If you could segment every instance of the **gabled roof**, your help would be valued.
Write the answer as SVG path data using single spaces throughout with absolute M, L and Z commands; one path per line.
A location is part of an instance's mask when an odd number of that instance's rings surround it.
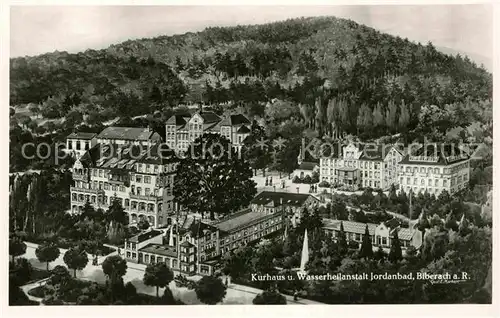
M 93 138 L 97 135 L 96 133 L 80 132 L 74 132 L 67 136 L 67 139 L 78 139 L 89 140 Z
M 242 114 L 236 114 L 225 117 L 221 122 L 220 125 L 223 126 L 228 126 L 245 125 L 249 125 L 251 124 L 249 120 Z
M 167 125 L 171 125 L 182 126 L 186 124 L 190 117 L 189 115 L 185 114 L 179 114 L 171 116 L 165 123 Z
M 154 139 L 156 140 L 159 138 L 153 138 L 153 134 L 157 134 L 148 128 L 123 127 L 107 127 L 96 137 L 106 139 L 113 139 L 134 140 L 145 141 Z
M 251 130 L 246 126 L 242 125 L 237 131 L 237 133 L 239 133 L 246 134 L 251 132 Z
M 300 170 L 306 170 L 313 171 L 318 165 L 317 163 L 313 162 L 302 162 L 297 169 Z
M 257 195 L 253 200 L 252 198 L 251 204 L 266 205 L 272 202 L 275 206 L 279 206 L 283 205 L 299 207 L 303 205 L 308 198 L 311 197 L 318 201 L 320 201 L 310 194 L 293 193 L 285 192 L 277 192 L 263 191 Z

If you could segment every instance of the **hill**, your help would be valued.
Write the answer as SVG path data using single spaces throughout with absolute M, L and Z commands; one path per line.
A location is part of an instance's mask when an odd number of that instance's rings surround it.
M 295 19 L 262 25 L 208 28 L 201 32 L 128 41 L 102 50 L 89 50 L 75 54 L 57 52 L 31 57 L 10 59 L 11 105 L 34 103 L 41 105 L 41 114 L 46 117 L 60 117 L 76 110 L 97 121 L 125 114 L 132 116 L 166 110 L 179 104 L 197 104 L 222 105 L 223 110 L 238 107 L 250 116 L 266 117 L 281 122 L 292 119 L 321 136 L 343 133 L 360 135 L 363 139 L 398 132 L 431 133 L 437 138 L 443 137 L 449 127 L 466 127 L 476 121 L 486 124 L 491 121 L 492 75 L 465 57 L 447 55 L 440 52 L 430 43 L 423 45 L 382 33 L 349 20 L 328 17 Z M 277 99 L 281 101 L 274 109 L 264 106 Z M 439 110 L 439 118 L 432 117 L 427 109 Z M 287 104 L 289 116 L 279 115 Z M 434 133 L 431 124 L 439 128 Z

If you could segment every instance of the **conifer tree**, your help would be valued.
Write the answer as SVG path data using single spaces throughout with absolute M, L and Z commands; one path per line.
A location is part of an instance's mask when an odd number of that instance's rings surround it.
M 365 234 L 364 232 L 360 253 L 360 257 L 368 258 L 372 258 L 373 256 L 373 249 L 371 239 L 369 232 L 368 225 L 366 225 L 365 230 Z
M 342 254 L 346 253 L 348 249 L 345 231 L 344 230 L 343 222 L 341 221 L 340 229 L 339 234 L 338 243 L 339 249 L 339 253 Z
M 402 255 L 401 244 L 398 235 L 398 231 L 397 228 L 394 232 L 394 236 L 392 240 L 391 245 L 390 251 L 388 257 L 391 262 L 395 263 L 401 260 L 402 259 Z

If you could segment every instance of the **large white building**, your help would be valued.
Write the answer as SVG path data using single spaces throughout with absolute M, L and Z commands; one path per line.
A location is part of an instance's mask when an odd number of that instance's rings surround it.
M 179 151 L 186 151 L 191 143 L 197 138 L 205 133 L 210 133 L 219 134 L 225 136 L 235 147 L 239 148 L 243 145 L 243 141 L 250 133 L 251 123 L 244 115 L 240 114 L 230 115 L 223 119 L 213 112 L 207 111 L 199 111 L 191 115 L 190 113 L 174 115 L 168 119 L 165 125 L 166 133 L 166 144 L 172 149 Z
M 145 217 L 151 226 L 156 227 L 166 223 L 168 215 L 174 212 L 173 189 L 175 166 L 168 158 L 173 153 L 161 148 L 157 134 L 145 128 L 108 127 L 96 138 L 102 141 L 90 149 L 75 162 L 73 169 L 74 186 L 70 188 L 71 196 L 71 213 L 79 213 L 87 201 L 97 208 L 107 209 L 115 198 L 120 201 L 132 224 Z
M 470 160 L 468 154 L 457 147 L 449 145 L 431 144 L 424 146 L 416 147 L 413 149 L 409 148 L 408 153 L 399 164 L 399 178 L 400 188 L 407 192 L 411 190 L 415 193 L 428 191 L 428 193 L 438 195 L 445 189 L 448 193 L 453 194 L 467 187 L 469 181 L 470 169 Z
M 387 189 L 393 184 L 398 184 L 398 164 L 402 159 L 403 155 L 397 148 L 391 145 L 349 143 L 347 144 L 336 143 L 324 148 L 323 156 L 320 160 L 320 180 L 328 182 L 333 185 L 346 187 L 352 190 L 356 190 L 360 187 L 370 187 L 376 189 Z

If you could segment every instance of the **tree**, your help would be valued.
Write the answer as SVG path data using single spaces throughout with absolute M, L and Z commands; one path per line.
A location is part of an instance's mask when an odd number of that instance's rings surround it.
M 365 227 L 365 234 L 364 232 L 360 253 L 360 257 L 368 258 L 372 258 L 373 256 L 373 250 L 371 237 L 369 233 L 368 224 Z
M 88 262 L 88 258 L 87 253 L 83 250 L 78 249 L 80 248 L 69 248 L 64 255 L 63 259 L 65 263 L 68 267 L 69 268 L 74 270 L 74 276 L 76 279 L 76 270 L 81 270 L 86 267 L 86 266 Z
M 276 290 L 274 289 L 270 290 L 268 289 L 257 295 L 253 300 L 253 304 L 258 305 L 285 305 L 287 302 L 286 298 Z
M 127 263 L 121 256 L 117 255 L 113 255 L 107 257 L 102 264 L 102 268 L 104 273 L 107 277 L 112 282 L 121 278 L 126 274 L 127 268 Z
M 16 261 L 15 260 L 15 257 L 18 256 L 25 254 L 26 250 L 26 245 L 20 238 L 14 237 L 9 240 L 9 254 L 12 258 L 12 262 Z
M 141 218 L 138 223 L 137 226 L 140 230 L 145 230 L 149 229 L 150 225 L 146 218 Z
M 403 100 L 401 105 L 400 106 L 400 114 L 398 123 L 400 129 L 407 130 L 407 125 L 409 124 L 410 120 L 410 113 L 409 109 L 407 105 Z
M 336 219 L 341 220 L 348 220 L 349 213 L 346 206 L 345 202 L 341 199 L 337 197 L 334 197 L 334 198 L 331 205 L 331 210 Z
M 47 283 L 53 286 L 65 283 L 71 279 L 70 273 L 68 272 L 67 268 L 61 265 L 56 265 L 51 271 L 51 275 Z
M 46 269 L 49 270 L 49 263 L 55 260 L 59 257 L 60 253 L 60 251 L 58 247 L 53 243 L 45 243 L 43 244 L 38 246 L 36 250 L 35 251 L 36 256 L 39 261 L 43 263 L 45 262 L 46 264 Z
M 398 231 L 397 228 L 394 232 L 394 236 L 392 240 L 391 241 L 391 246 L 388 258 L 391 262 L 395 263 L 401 260 L 402 259 L 402 255 L 401 244 L 398 235 Z
M 343 255 L 347 252 L 348 249 L 346 237 L 346 234 L 344 230 L 343 222 L 341 220 L 339 235 L 337 239 L 338 241 L 339 252 L 342 256 Z
M 214 305 L 222 301 L 226 295 L 226 287 L 223 283 L 222 280 L 213 276 L 204 276 L 196 283 L 195 290 L 197 296 L 200 301 L 206 304 Z
M 249 163 L 253 170 L 262 169 L 263 175 L 266 167 L 271 163 L 271 152 L 269 151 L 270 147 L 269 143 L 263 127 L 261 127 L 255 120 L 252 124 L 251 131 L 250 135 L 246 137 L 243 143 L 244 146 L 243 151 L 245 158 Z
M 167 267 L 166 263 L 155 263 L 147 265 L 143 279 L 144 283 L 149 286 L 156 286 L 156 296 L 159 297 L 159 287 L 164 287 L 168 285 L 173 279 L 174 275 L 171 269 Z
M 253 173 L 248 163 L 238 156 L 236 151 L 225 137 L 214 134 L 205 134 L 197 138 L 185 158 L 180 160 L 176 174 L 173 193 L 178 203 L 188 209 L 210 215 L 211 219 L 215 219 L 215 214 L 222 216 L 228 214 L 248 205 L 256 193 L 255 183 L 252 179 Z M 193 201 L 193 197 L 198 198 Z

